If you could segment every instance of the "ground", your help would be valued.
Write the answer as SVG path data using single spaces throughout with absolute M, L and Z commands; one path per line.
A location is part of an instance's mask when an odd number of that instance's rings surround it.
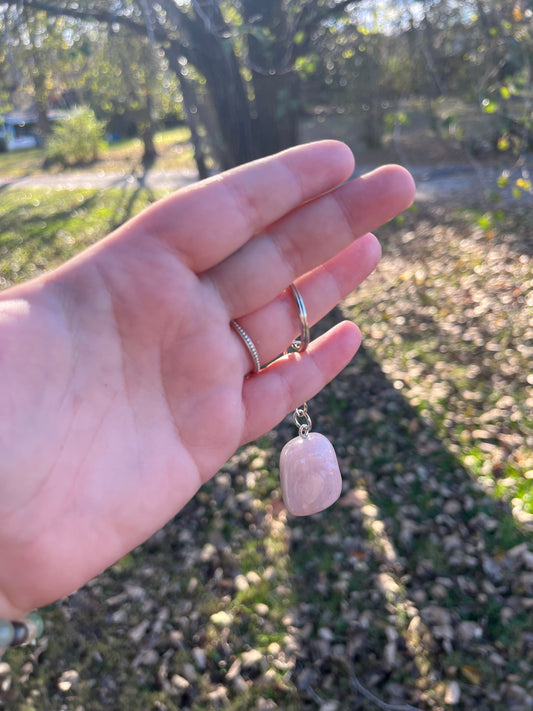
M 529 711 L 533 704 L 533 490 L 531 366 L 532 311 L 531 216 L 525 200 L 499 200 L 473 189 L 442 193 L 439 188 L 379 232 L 385 256 L 374 276 L 315 329 L 316 333 L 342 318 L 353 318 L 363 330 L 364 346 L 349 367 L 309 404 L 315 429 L 329 436 L 337 451 L 344 480 L 342 499 L 328 511 L 302 520 L 290 517 L 281 504 L 277 469 L 280 447 L 296 433 L 290 418 L 260 440 L 238 451 L 209 485 L 162 531 L 71 597 L 44 610 L 46 635 L 35 648 L 11 651 L 0 663 L 0 708 L 8 710 L 129 711 L 226 708 L 230 711 L 318 709 L 325 711 L 378 708 L 375 694 L 393 710 Z M 57 264 L 159 195 L 160 189 L 136 182 L 112 188 L 74 186 L 64 190 L 27 185 L 2 192 L 0 266 L 5 285 Z

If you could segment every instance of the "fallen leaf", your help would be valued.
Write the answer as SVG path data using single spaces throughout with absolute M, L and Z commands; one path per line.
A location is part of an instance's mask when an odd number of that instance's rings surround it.
M 480 670 L 475 667 L 469 665 L 465 665 L 461 667 L 461 671 L 463 675 L 471 684 L 478 685 L 482 682 L 482 674 Z

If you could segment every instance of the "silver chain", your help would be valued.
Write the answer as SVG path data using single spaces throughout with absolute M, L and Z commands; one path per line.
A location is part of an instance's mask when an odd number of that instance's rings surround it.
M 305 401 L 302 406 L 298 407 L 295 411 L 293 417 L 296 424 L 299 430 L 299 435 L 305 438 L 309 433 L 311 429 L 312 425 L 312 421 L 308 413 L 308 407 Z M 299 421 L 303 419 L 303 422 Z

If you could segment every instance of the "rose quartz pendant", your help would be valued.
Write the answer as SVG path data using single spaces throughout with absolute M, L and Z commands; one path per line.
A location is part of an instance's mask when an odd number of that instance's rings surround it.
M 280 458 L 280 475 L 283 500 L 289 512 L 297 516 L 302 516 L 314 514 L 332 505 L 340 496 L 342 485 L 341 475 L 335 451 L 330 441 L 323 435 L 315 432 L 311 432 L 305 436 L 298 436 L 291 440 L 283 447 Z

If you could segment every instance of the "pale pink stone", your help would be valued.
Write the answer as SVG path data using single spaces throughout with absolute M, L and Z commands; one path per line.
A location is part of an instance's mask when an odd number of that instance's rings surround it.
M 299 436 L 291 440 L 283 447 L 280 458 L 280 475 L 283 500 L 290 513 L 297 516 L 309 515 L 320 511 L 328 507 L 336 501 L 340 495 L 342 486 L 342 480 L 336 455 L 333 446 L 327 438 L 319 433 L 311 432 L 305 437 Z

